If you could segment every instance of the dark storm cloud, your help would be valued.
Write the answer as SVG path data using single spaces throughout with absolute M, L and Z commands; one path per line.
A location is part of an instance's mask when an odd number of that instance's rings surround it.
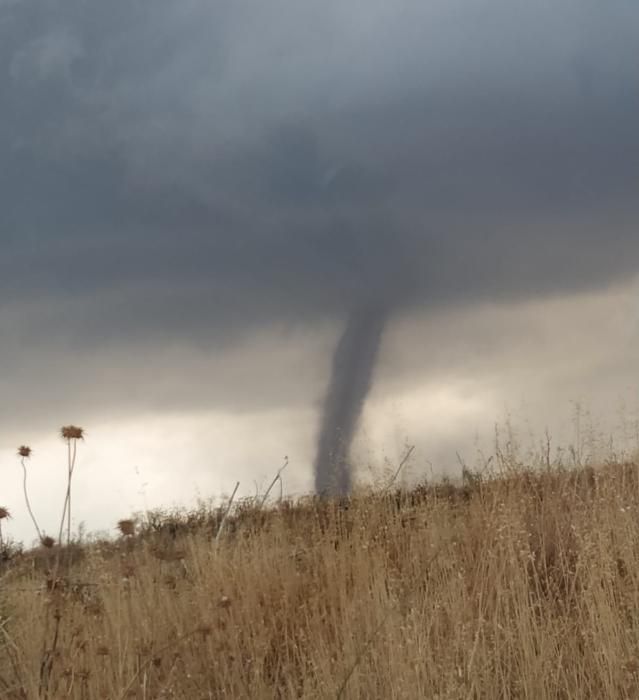
M 279 320 L 305 322 L 341 314 L 380 294 L 398 305 L 468 301 L 487 296 L 510 298 L 601 285 L 636 272 L 639 250 L 636 228 L 639 176 L 639 10 L 631 3 L 561 2 L 528 4 L 507 2 L 327 2 L 304 8 L 294 2 L 114 2 L 97 6 L 77 1 L 0 2 L 0 297 L 5 308 L 31 303 L 20 319 L 23 340 L 67 336 L 80 348 L 110 339 L 177 337 L 233 339 L 255 327 Z M 86 299 L 85 311 L 60 316 L 36 313 L 39 304 Z M 126 301 L 108 294 L 115 289 L 126 291 Z

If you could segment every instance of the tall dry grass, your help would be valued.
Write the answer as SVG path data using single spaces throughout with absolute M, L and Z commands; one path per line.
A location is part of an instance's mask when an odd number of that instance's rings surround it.
M 639 480 L 634 463 L 573 471 L 555 468 L 539 473 L 520 469 L 497 478 L 469 479 L 465 487 L 417 488 L 408 493 L 361 494 L 349 503 L 306 502 L 284 503 L 270 512 L 247 506 L 237 512 L 217 544 L 213 541 L 219 518 L 185 516 L 135 529 L 127 520 L 118 543 L 96 543 L 71 550 L 59 582 L 51 581 L 52 549 L 27 553 L 11 562 L 1 579 L 0 698 L 148 699 L 271 698 L 625 698 L 639 697 Z

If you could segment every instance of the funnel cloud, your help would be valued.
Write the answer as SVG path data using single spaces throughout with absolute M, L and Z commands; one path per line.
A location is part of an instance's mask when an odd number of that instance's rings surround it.
M 324 404 L 315 462 L 315 486 L 317 494 L 347 496 L 351 491 L 352 477 L 349 459 L 349 451 L 366 397 L 370 389 L 377 357 L 388 312 L 381 306 L 371 304 L 352 311 L 333 357 L 331 378 Z

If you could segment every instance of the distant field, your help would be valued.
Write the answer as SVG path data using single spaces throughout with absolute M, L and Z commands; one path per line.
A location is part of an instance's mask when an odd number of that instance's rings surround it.
M 520 467 L 498 476 L 469 477 L 463 486 L 418 487 L 409 492 L 360 493 L 348 503 L 309 501 L 282 503 L 267 512 L 250 503 L 240 505 L 216 545 L 214 538 L 221 514 L 203 511 L 148 519 L 114 543 L 96 543 L 28 552 L 4 563 L 0 583 L 0 698 L 148 699 L 271 698 L 627 698 L 639 696 L 639 481 L 636 464 L 614 464 L 595 469 L 530 471 Z M 51 579 L 59 555 L 59 582 Z

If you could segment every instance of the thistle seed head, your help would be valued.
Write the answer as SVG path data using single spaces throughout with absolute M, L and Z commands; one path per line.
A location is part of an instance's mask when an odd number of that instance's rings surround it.
M 25 458 L 29 458 L 32 452 L 31 448 L 25 445 L 21 445 L 18 449 L 17 453 L 20 457 Z
M 131 519 L 123 519 L 118 521 L 117 526 L 123 536 L 133 536 L 135 533 L 135 522 Z
M 60 433 L 62 438 L 68 441 L 73 440 L 80 440 L 84 438 L 84 429 L 80 427 L 73 425 L 69 425 L 61 427 Z

